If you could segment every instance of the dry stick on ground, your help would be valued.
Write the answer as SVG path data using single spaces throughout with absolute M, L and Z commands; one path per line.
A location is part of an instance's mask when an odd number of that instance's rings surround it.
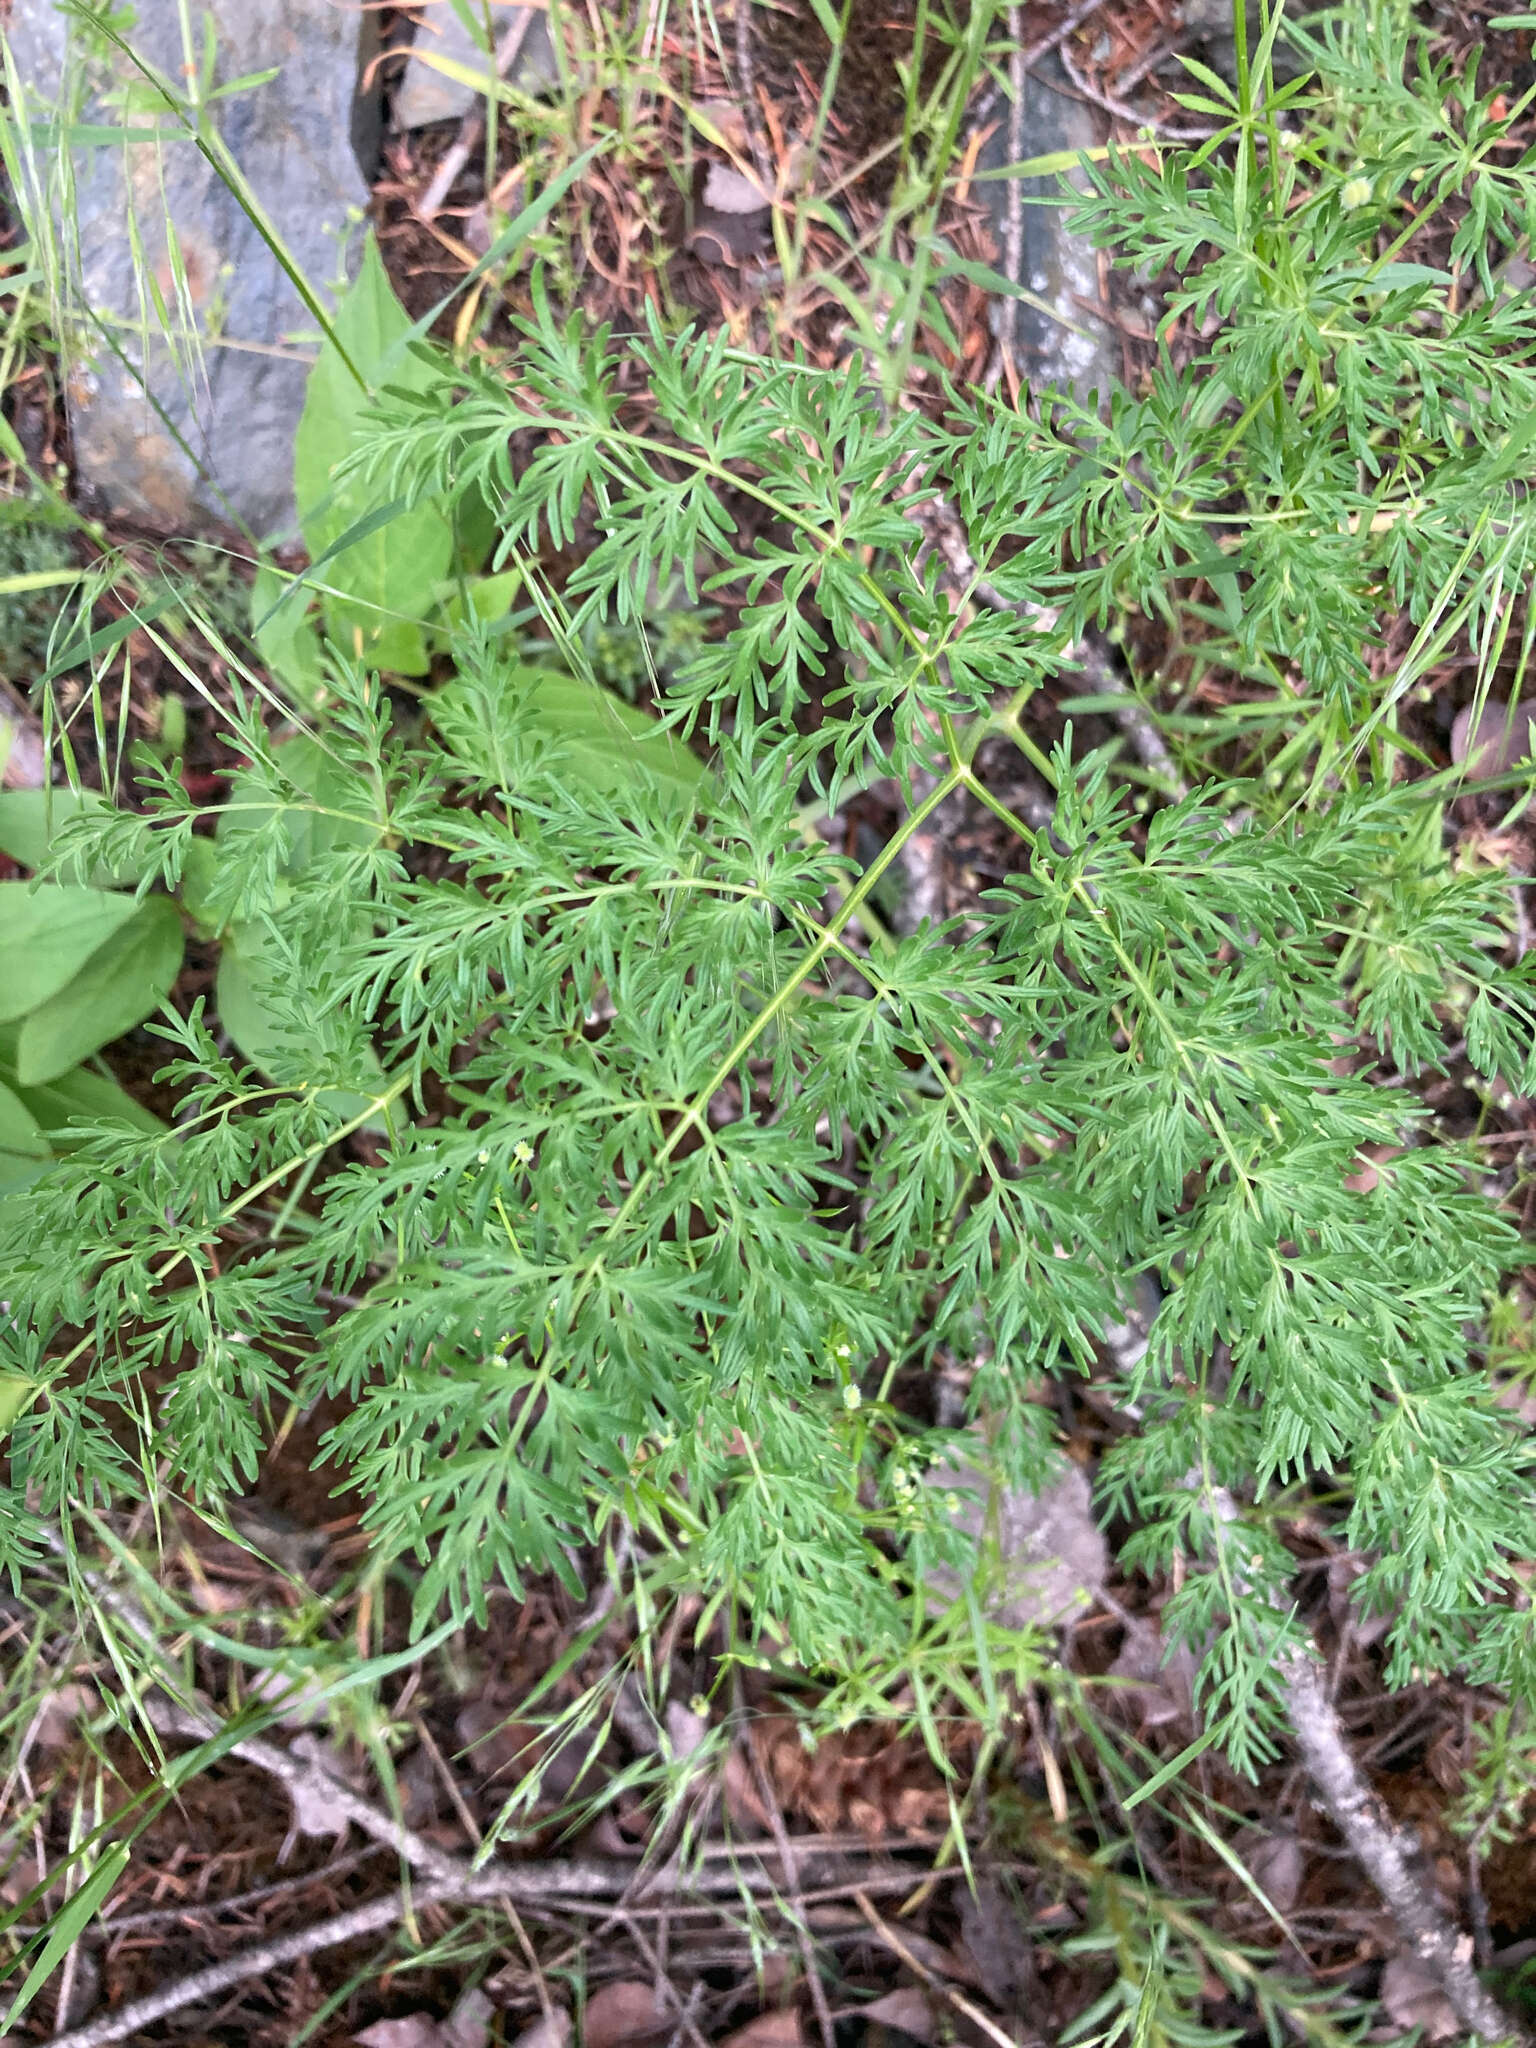
M 1157 781 L 1164 794 L 1177 799 L 1188 793 L 1176 764 L 1150 715 L 1115 669 L 1113 653 L 1102 635 L 1090 628 L 1072 651 L 1079 666 L 1099 693 L 1121 699 L 1111 712 L 1142 764 Z M 1028 601 L 1009 599 L 980 573 L 958 514 L 942 495 L 934 495 L 922 508 L 915 507 L 906 515 L 925 532 L 943 554 L 955 580 L 970 597 L 994 610 L 1005 611 L 1048 630 L 1058 615 L 1049 608 Z
M 47 2048 L 111 2048 L 174 2012 L 307 1957 L 391 1927 L 407 1915 L 429 1905 L 494 1905 L 509 1901 L 547 1908 L 561 1903 L 622 1898 L 634 1886 L 638 1871 L 623 1859 L 584 1858 L 515 1867 L 495 1863 L 477 1872 L 459 1864 L 456 1877 L 396 1889 L 386 1896 L 271 1941 L 253 1945 L 222 1962 L 191 1973 L 130 2004 L 53 2038 Z M 715 1871 L 700 1871 L 692 1886 L 694 1892 L 726 1898 L 748 1893 L 758 1898 L 779 1898 L 792 1872 L 748 1865 L 744 1856 L 762 1859 L 774 1855 L 770 1844 L 755 1844 Z M 910 1868 L 890 1873 L 849 1870 L 840 1889 L 909 1891 L 913 1880 Z
M 1018 2048 L 1018 2042 L 970 2000 L 928 1968 L 901 1937 L 879 1916 L 865 1891 L 856 1891 L 853 1898 L 878 1940 L 914 1973 L 929 1989 L 942 1997 L 998 2048 Z M 1033 2048 L 1039 2048 L 1040 2037 L 1030 2031 L 1027 2037 Z
M 757 100 L 752 47 L 751 0 L 734 0 L 734 34 L 736 85 L 751 158 L 764 192 L 772 192 L 777 179 L 763 137 L 761 112 Z
M 1515 2041 L 1532 2048 L 1532 2036 L 1505 2012 L 1477 1978 L 1472 1938 L 1456 1929 L 1435 1895 L 1433 1879 L 1413 1832 L 1398 1827 L 1370 1787 L 1348 1745 L 1337 1710 L 1328 1693 L 1325 1670 L 1306 1648 L 1290 1652 L 1278 1661 L 1284 1706 L 1297 1746 L 1321 1804 L 1388 1907 L 1400 1933 L 1418 1961 L 1433 1976 L 1463 2027 L 1472 2035 L 1487 2042 Z M 1217 1527 L 1230 1527 L 1241 1519 L 1237 1503 L 1226 1488 L 1208 1487 L 1207 1495 Z
M 1074 651 L 1081 670 L 1098 692 L 1121 700 L 1110 711 L 1145 768 L 1156 778 L 1164 794 L 1177 798 L 1185 795 L 1185 787 L 1174 759 L 1150 715 L 1118 672 L 1110 645 L 1098 631 L 1089 628 Z
M 835 2028 L 820 1971 L 815 1942 L 805 1913 L 783 1813 L 770 1776 L 751 1739 L 745 1721 L 745 1707 L 739 1673 L 734 1678 L 735 1708 L 740 1725 L 737 1739 L 744 1751 L 787 1875 L 786 1898 L 809 1993 L 824 2048 L 836 2048 Z
M 390 1927 L 419 1905 L 517 1902 L 535 1906 L 566 1900 L 634 1898 L 659 1880 L 622 1859 L 580 1858 L 516 1867 L 493 1861 L 478 1870 L 444 1852 L 352 1791 L 317 1763 L 301 1761 L 275 1745 L 250 1736 L 226 1745 L 225 1751 L 266 1771 L 292 1789 L 322 1794 L 348 1820 L 431 1879 L 413 1891 L 405 1888 L 274 1941 L 255 1945 L 220 1963 L 192 1973 L 117 2011 L 55 2036 L 49 2048 L 109 2048 L 171 2013 L 297 1960 Z M 785 1844 L 735 1845 L 721 1870 L 699 1872 L 689 1888 L 698 1893 L 780 1895 L 784 1886 L 800 1883 L 799 1856 Z M 61 1533 L 51 1527 L 42 1532 L 49 1547 L 80 1570 L 94 1597 L 151 1650 L 156 1642 L 151 1623 L 134 1601 L 74 1559 Z M 144 1709 L 159 1732 L 201 1741 L 220 1740 L 227 1732 L 213 1711 L 153 1700 Z M 592 1607 L 606 1613 L 605 1599 L 620 1568 L 618 1561 Z M 849 1872 L 848 1883 L 873 1890 L 872 1872 Z M 675 1889 L 685 1889 L 681 1873 L 668 1874 Z M 898 1883 L 908 1886 L 911 1873 L 902 1872 Z
M 696 1979 L 686 1999 L 680 1996 L 672 1982 L 657 1945 L 651 1942 L 629 1914 L 621 1912 L 614 1917 L 625 1929 L 651 1974 L 657 2003 L 665 1996 L 674 2009 L 677 2019 L 674 2042 L 679 2035 L 686 2036 L 693 2048 L 709 2048 L 694 2016 L 703 1992 L 702 1982 Z M 661 1927 L 664 1932 L 667 1923 L 663 1921 Z
M 415 210 L 420 221 L 430 224 L 442 206 L 454 182 L 483 138 L 486 127 L 485 100 L 478 97 L 462 121 L 457 137 L 445 155 Z M 496 78 L 505 76 L 517 58 L 537 10 L 525 5 L 516 14 L 498 42 L 494 55 Z
M 1079 0 L 1079 4 L 1059 23 L 1043 37 L 1022 54 L 1026 70 L 1044 56 L 1057 49 L 1105 4 L 1105 0 Z M 1017 36 L 1010 27 L 1010 33 L 1017 42 Z
M 466 1873 L 466 1866 L 355 1793 L 340 1777 L 325 1770 L 318 1762 L 300 1760 L 284 1749 L 252 1736 L 229 1743 L 226 1753 L 250 1763 L 279 1779 L 294 1795 L 322 1798 L 334 1811 L 378 1841 L 394 1849 L 403 1860 L 441 1882 L 458 1883 Z M 203 1741 L 217 1739 L 222 1732 L 217 1718 L 152 1700 L 143 1708 L 152 1725 L 162 1734 Z
M 1434 1977 L 1463 2027 L 1486 2041 L 1530 2041 L 1530 2035 L 1506 2014 L 1477 1978 L 1473 1939 L 1457 1930 L 1437 1902 L 1417 1841 L 1408 1831 L 1397 1827 L 1366 1781 L 1345 1741 L 1337 1712 L 1328 1697 L 1322 1671 L 1310 1658 L 1295 1655 L 1282 1665 L 1288 1717 L 1300 1751 L 1324 1807 L 1386 1903 L 1414 1956 Z
M 397 1891 L 317 1925 L 243 1951 L 219 1964 L 211 1965 L 53 2039 L 47 2048 L 109 2048 L 192 2003 L 215 1997 L 254 1976 L 262 1975 L 330 1947 L 374 1933 L 402 1919 L 408 1905 L 416 1909 L 440 1899 L 458 1896 L 458 1887 L 442 1884 L 419 1888 L 411 1897 Z

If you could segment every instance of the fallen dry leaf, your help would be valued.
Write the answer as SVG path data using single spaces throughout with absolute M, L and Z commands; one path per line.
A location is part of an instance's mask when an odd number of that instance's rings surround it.
M 447 2020 L 440 2028 L 444 2048 L 486 2048 L 496 2007 L 480 1988 L 470 1988 L 459 1996 Z
M 5 1872 L 0 1878 L 0 1905 L 15 1905 L 39 1883 L 40 1869 L 34 1856 L 20 1856 L 13 1862 L 7 1862 L 14 1846 L 14 1837 L 0 1838 L 0 1866 Z
M 959 1462 L 929 1469 L 927 1483 L 943 1494 L 955 1493 L 960 1500 L 952 1515 L 956 1525 L 977 1540 L 983 1557 L 995 1548 L 997 1582 L 986 1589 L 989 1616 L 1004 1628 L 1053 1627 L 1087 1606 L 1102 1588 L 1108 1565 L 1107 1545 L 1093 1513 L 1088 1478 L 1072 1464 L 1052 1484 L 1036 1494 L 995 1483 L 977 1466 Z M 959 1575 L 947 1567 L 930 1574 L 934 1591 L 953 1601 L 962 1591 Z
M 482 1991 L 473 1988 L 460 1996 L 447 2020 L 440 2021 L 423 2012 L 379 2021 L 351 2038 L 362 2048 L 486 2048 L 495 2007 Z M 563 2044 L 551 2042 L 547 2048 L 563 2048 Z
M 563 2008 L 556 2008 L 550 2013 L 542 2016 L 515 2038 L 510 2048 L 567 2048 L 572 2036 L 573 2026 L 570 2014 Z
M 797 2013 L 791 2008 L 782 2008 L 762 2014 L 735 2030 L 719 2044 L 719 2048 L 804 2048 L 804 2038 Z
M 981 1988 L 981 1980 L 970 1958 L 915 1929 L 903 1927 L 900 1934 L 903 1944 L 916 1963 L 939 1977 L 947 1978 Z
M 1138 1715 L 1142 1730 L 1173 1724 L 1193 1724 L 1192 1688 L 1196 1661 L 1188 1646 L 1180 1643 L 1168 1656 L 1158 1627 L 1138 1618 L 1129 1623 L 1120 1649 L 1107 1676 L 1124 1682 L 1126 1707 Z
M 917 1986 L 898 1988 L 860 2009 L 859 2017 L 867 2029 L 871 2024 L 895 2030 L 920 2043 L 932 2043 L 938 2038 L 935 2017 L 928 1995 Z
M 360 2048 L 441 2048 L 442 2036 L 436 2021 L 429 2014 L 413 2014 L 404 2017 L 379 2021 L 352 2037 Z
M 99 1697 L 92 1688 L 84 1684 L 70 1683 L 54 1689 L 39 1702 L 33 1724 L 32 1741 L 37 1748 L 44 1751 L 62 1749 L 73 1741 L 80 1721 L 96 1711 L 100 1704 Z
M 742 108 L 733 100 L 704 100 L 695 103 L 691 111 L 699 117 L 699 125 L 711 140 L 718 138 L 719 144 L 739 154 L 744 154 L 749 146 L 748 128 Z
M 316 1769 L 305 1779 L 288 1787 L 293 1807 L 293 1832 L 306 1836 L 339 1838 L 347 1832 L 349 1820 L 337 1803 L 335 1790 L 326 1779 L 346 1780 L 347 1772 L 341 1753 L 312 1732 L 297 1735 L 290 1745 L 290 1753 Z M 407 2041 L 399 2048 L 412 2048 Z M 395 2044 L 385 2044 L 383 2048 L 395 2048 Z
M 754 177 L 746 175 L 729 165 L 711 164 L 706 171 L 701 198 L 705 207 L 720 213 L 746 215 L 765 210 L 771 203 L 770 195 Z
M 676 2028 L 676 2008 L 649 1982 L 638 1980 L 618 1980 L 602 1986 L 587 2002 L 582 2017 L 581 2048 L 639 2048 L 668 2036 Z
M 1282 1829 L 1240 1847 L 1251 1876 L 1277 1912 L 1286 1913 L 1295 1905 L 1300 1893 L 1304 1874 L 1304 1854 L 1301 1843 L 1294 1833 Z
M 1465 765 L 1472 778 L 1490 777 L 1508 772 L 1532 754 L 1536 739 L 1536 700 L 1522 700 L 1511 707 L 1506 703 L 1488 702 L 1474 721 L 1472 704 L 1458 712 L 1451 733 L 1452 762 Z
M 1399 1953 L 1387 1963 L 1381 1983 L 1380 1996 L 1382 2006 L 1399 2028 L 1422 2027 L 1424 2040 L 1432 2043 L 1460 2038 L 1463 2033 L 1454 2011 L 1435 1978 L 1415 1957 Z
M 5 788 L 34 789 L 43 787 L 46 780 L 47 759 L 40 725 L 21 696 L 7 684 L 0 682 L 0 780 Z
M 235 1613 L 250 1604 L 250 1589 L 199 1572 L 191 1578 L 189 1590 L 191 1602 L 202 1613 L 217 1616 Z
M 665 1728 L 673 1759 L 677 1761 L 686 1761 L 699 1749 L 709 1731 L 710 1724 L 707 1718 L 698 1714 L 680 1701 L 670 1701 L 665 1708 Z

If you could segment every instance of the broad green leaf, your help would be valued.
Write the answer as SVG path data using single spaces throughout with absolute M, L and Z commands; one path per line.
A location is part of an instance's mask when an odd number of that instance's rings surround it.
M 0 1151 L 30 1158 L 46 1158 L 50 1156 L 50 1149 L 36 1118 L 24 1102 L 4 1082 L 0 1082 Z
M 30 1155 L 0 1150 L 0 1205 L 12 1198 L 21 1196 L 49 1171 L 53 1163 L 52 1157 L 36 1158 Z
M 291 1009 L 273 993 L 283 981 L 283 957 L 269 945 L 261 928 L 253 923 L 233 926 L 223 941 L 217 973 L 215 996 L 219 1020 L 242 1055 L 264 1074 L 281 1085 L 303 1085 L 317 1076 L 316 1053 L 323 1051 L 324 1022 L 306 1032 L 296 1028 Z M 344 1121 L 358 1116 L 384 1084 L 383 1069 L 371 1047 L 363 1052 L 363 1069 L 356 1077 L 366 1093 L 340 1088 L 325 1089 L 319 1098 L 328 1110 Z M 387 1129 L 381 1118 L 368 1128 Z
M 367 402 L 346 364 L 343 350 L 375 389 L 384 384 L 410 391 L 429 389 L 436 374 L 429 363 L 403 346 L 412 326 L 388 281 L 375 241 L 369 237 L 358 276 L 337 309 L 334 325 L 339 348 L 328 338 L 310 375 L 295 447 L 295 485 L 304 537 L 312 558 L 320 557 L 377 506 L 377 495 L 356 475 L 337 483 L 335 467 L 364 441 Z M 404 674 L 424 674 L 429 662 L 419 620 L 429 608 L 435 586 L 449 570 L 453 545 L 451 526 L 439 510 L 428 506 L 402 511 L 367 536 L 343 548 L 327 565 L 324 580 L 345 595 L 322 599 L 327 628 L 338 643 L 372 665 Z
M 522 569 L 512 569 L 488 576 L 468 578 L 467 589 L 472 616 L 488 623 L 505 617 L 526 585 Z M 457 587 L 449 585 L 444 593 L 444 616 L 451 625 L 462 625 L 465 615 L 463 598 Z
M 605 795 L 634 794 L 646 789 L 694 798 L 708 772 L 688 747 L 654 718 L 593 682 L 558 671 L 518 665 L 507 674 L 507 690 L 514 696 L 522 727 L 549 745 L 545 758 L 562 781 Z M 501 771 L 492 736 L 484 732 L 474 700 L 450 684 L 436 699 L 438 721 L 459 757 L 493 778 Z
M 56 1150 L 67 1150 L 72 1141 L 70 1126 L 75 1121 L 92 1123 L 108 1120 L 125 1122 L 151 1135 L 165 1130 L 163 1122 L 115 1081 L 84 1066 L 75 1066 L 48 1082 L 24 1087 L 13 1081 L 11 1087 Z
M 377 842 L 380 827 L 360 814 L 354 777 L 341 767 L 319 742 L 304 734 L 279 742 L 272 751 L 283 772 L 311 802 L 287 805 L 283 814 L 288 849 L 282 865 L 290 871 L 298 871 L 317 855 L 340 846 L 366 846 Z M 242 834 L 267 828 L 279 806 L 252 801 L 262 795 L 262 785 L 247 773 L 232 779 L 228 806 L 220 814 L 216 828 L 217 841 L 225 845 Z
M 37 1391 L 37 1384 L 24 1376 L 10 1373 L 0 1374 L 0 1440 L 4 1437 L 12 1425 L 25 1410 Z
M 79 816 L 98 816 L 113 809 L 107 800 L 94 792 L 53 788 L 0 791 L 0 849 L 20 864 L 35 871 L 44 865 L 62 828 Z M 99 889 L 131 886 L 139 880 L 141 870 L 133 865 L 113 870 L 98 865 L 82 876 L 78 859 L 73 860 L 63 869 L 61 879 Z
M 55 1081 L 90 1054 L 144 1020 L 164 1000 L 179 973 L 183 952 L 183 928 L 175 904 L 166 896 L 152 896 L 137 905 L 123 898 L 133 916 L 98 948 L 65 987 L 26 1015 L 18 1038 L 17 1075 L 23 1088 Z
M 132 898 L 83 886 L 0 882 L 0 955 L 6 962 L 6 973 L 0 983 L 0 1022 L 27 1015 L 67 986 L 84 967 L 87 961 L 135 915 L 136 906 Z
M 468 488 L 454 505 L 453 513 L 459 562 L 470 573 L 478 571 L 486 561 L 499 536 L 499 525 L 494 511 L 479 483 L 474 483 Z
M 265 564 L 258 569 L 251 592 L 252 635 L 260 656 L 273 677 L 302 705 L 312 706 L 327 683 L 321 639 L 307 612 L 308 594 L 303 586 L 287 582 Z
M 194 837 L 186 847 L 178 892 L 184 911 L 204 933 L 213 937 L 217 932 L 217 919 L 213 909 L 213 891 L 217 877 L 218 855 L 215 842 L 205 837 Z

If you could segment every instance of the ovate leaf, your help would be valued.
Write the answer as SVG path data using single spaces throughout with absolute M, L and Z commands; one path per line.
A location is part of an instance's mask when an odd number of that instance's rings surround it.
M 132 915 L 95 951 L 65 987 L 26 1014 L 17 1043 L 17 1077 L 23 1088 L 55 1081 L 81 1060 L 141 1022 L 156 1009 L 170 991 L 181 966 L 184 936 L 179 913 L 170 898 L 156 895 L 136 905 L 129 899 L 108 899 L 123 903 Z
M 338 483 L 335 468 L 365 441 L 367 400 L 336 347 L 327 339 L 310 375 L 295 447 L 295 486 L 304 538 L 318 571 L 316 579 L 341 593 L 321 599 L 327 628 L 339 644 L 369 664 L 404 674 L 424 673 L 429 660 L 419 620 L 430 607 L 434 589 L 450 568 L 453 546 L 452 529 L 441 511 L 429 506 L 400 510 L 353 541 L 346 537 L 382 508 L 376 492 L 355 474 Z M 338 307 L 334 325 L 340 342 L 371 386 L 418 391 L 431 387 L 436 373 L 422 357 L 405 350 L 411 324 L 388 281 L 373 237 L 368 238 L 358 276 Z
M 17 1083 L 14 1091 L 56 1151 L 68 1150 L 71 1140 L 71 1125 L 76 1123 L 125 1122 L 150 1135 L 165 1130 L 163 1122 L 114 1081 L 84 1066 L 75 1066 L 48 1082 L 24 1087 Z
M 360 807 L 357 780 L 317 741 L 304 734 L 278 742 L 272 752 L 284 775 L 301 794 L 299 801 L 280 806 L 262 801 L 265 791 L 260 781 L 248 771 L 233 778 L 227 806 L 220 813 L 216 829 L 217 846 L 225 850 L 242 835 L 267 830 L 281 811 L 285 845 L 281 864 L 285 872 L 298 873 L 317 855 L 339 847 L 372 845 L 380 837 L 380 828 Z
M 42 1158 L 27 1154 L 0 1149 L 0 1202 L 25 1193 L 49 1170 L 52 1163 L 52 1155 Z
M 0 882 L 0 957 L 6 961 L 6 972 L 0 980 L 0 1022 L 25 1016 L 69 985 L 95 953 L 137 914 L 133 898 L 83 886 Z M 71 1065 L 75 1056 L 61 1064 Z
M 485 576 L 468 578 L 467 585 L 470 614 L 477 619 L 488 624 L 504 618 L 525 586 L 525 577 L 520 567 Z M 448 586 L 444 593 L 444 618 L 451 626 L 463 625 L 465 614 L 464 600 L 457 586 Z
M 0 850 L 28 869 L 39 870 L 51 856 L 63 827 L 79 816 L 96 817 L 113 810 L 107 800 L 93 792 L 56 788 L 7 790 L 0 793 Z M 60 881 L 99 889 L 130 886 L 140 879 L 140 870 L 132 866 L 110 871 L 98 865 L 83 875 L 75 857 L 61 870 Z
M 256 647 L 269 672 L 299 704 L 312 706 L 327 683 L 321 639 L 307 612 L 308 593 L 303 585 L 286 582 L 265 565 L 257 569 L 251 592 L 252 631 Z
M 0 1082 L 0 1152 L 19 1155 L 32 1159 L 45 1159 L 50 1156 L 50 1149 L 36 1118 L 25 1104 L 11 1088 Z
M 37 1383 L 21 1375 L 3 1372 L 0 1376 L 0 1439 L 4 1438 L 15 1421 L 25 1410 L 37 1391 Z M 3 1160 L 0 1160 L 0 1175 L 4 1172 Z
M 327 1019 L 313 1020 L 306 1029 L 281 993 L 287 979 L 283 954 L 258 924 L 240 924 L 231 928 L 222 945 L 216 983 L 216 1003 L 220 1022 L 242 1055 L 258 1070 L 283 1086 L 308 1086 L 334 1072 L 336 1047 L 328 1042 Z M 345 1122 L 359 1116 L 384 1085 L 383 1069 L 371 1046 L 356 1050 L 356 1088 L 327 1087 L 318 1098 L 330 1112 Z M 387 1129 L 381 1118 L 369 1128 Z
M 639 795 L 644 791 L 694 799 L 708 772 L 688 747 L 651 715 L 631 705 L 595 683 L 561 672 L 518 663 L 507 671 L 503 685 L 508 724 L 505 736 L 484 719 L 485 697 L 452 684 L 437 696 L 436 718 L 443 735 L 460 760 L 493 781 L 505 772 L 511 734 L 539 742 L 539 767 L 570 787 L 605 795 Z

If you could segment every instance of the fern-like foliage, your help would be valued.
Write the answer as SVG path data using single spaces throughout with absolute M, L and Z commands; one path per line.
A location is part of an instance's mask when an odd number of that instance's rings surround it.
M 889 410 L 859 359 L 836 372 L 741 357 L 720 337 L 586 333 L 537 306 L 509 373 L 437 358 L 427 388 L 385 394 L 364 466 L 380 499 L 490 506 L 504 564 L 579 541 L 572 631 L 637 619 L 657 587 L 728 605 L 732 624 L 673 675 L 662 708 L 710 765 L 697 797 L 657 784 L 642 803 L 600 789 L 537 719 L 505 637 L 462 628 L 453 679 L 408 720 L 337 650 L 322 799 L 244 712 L 246 830 L 221 835 L 214 910 L 267 930 L 295 1029 L 269 1083 L 231 1067 L 200 1014 L 169 1026 L 184 1114 L 160 1140 L 101 1129 L 5 1224 L 6 1362 L 41 1388 L 10 1438 L 10 1499 L 44 1513 L 131 1493 L 151 1464 L 200 1493 L 243 1488 L 280 1403 L 347 1396 L 330 1448 L 361 1488 L 378 1553 L 409 1562 L 421 1615 L 482 1613 L 486 1586 L 552 1570 L 622 1513 L 697 1586 L 831 1667 L 900 1637 L 921 1556 L 947 1541 L 948 1511 L 909 1477 L 953 1446 L 890 1405 L 894 1375 L 951 1353 L 976 1362 L 972 1397 L 1011 1479 L 1038 1483 L 1052 1457 L 1039 1376 L 1086 1368 L 1139 1272 L 1164 1290 L 1148 1348 L 1116 1390 L 1133 1428 L 1105 1461 L 1106 1496 L 1137 1525 L 1130 1560 L 1184 1571 L 1172 1617 L 1202 1650 L 1205 1694 L 1240 1762 L 1264 1754 L 1278 1650 L 1292 1639 L 1290 1560 L 1265 1503 L 1324 1481 L 1368 1566 L 1358 1597 L 1391 1616 L 1392 1673 L 1458 1664 L 1519 1687 L 1534 1668 L 1528 1619 L 1496 1591 L 1533 1508 L 1529 1454 L 1468 1357 L 1468 1332 L 1517 1249 L 1514 1233 L 1403 1081 L 1445 1066 L 1452 1034 L 1481 1073 L 1536 1088 L 1536 987 L 1506 968 L 1503 882 L 1443 849 L 1438 784 L 1401 774 L 1399 709 L 1449 635 L 1503 632 L 1536 543 L 1524 445 L 1536 411 L 1531 308 L 1397 257 L 1400 200 L 1470 205 L 1457 247 L 1470 270 L 1533 223 L 1536 175 L 1492 151 L 1505 125 L 1488 98 L 1404 61 L 1406 32 L 1386 6 L 1338 15 L 1306 43 L 1323 83 L 1258 113 L 1233 111 L 1231 154 L 1111 160 L 1077 222 L 1131 260 L 1189 268 L 1174 304 L 1221 319 L 1207 356 L 1097 410 L 1056 397 L 1020 410 L 955 390 L 940 409 Z M 1151 809 L 1110 756 L 1028 739 L 1029 699 L 1069 669 L 1082 630 L 1133 607 L 1200 624 L 1208 654 L 1252 685 L 1243 713 L 1220 730 L 1250 765 Z M 967 799 L 1007 828 L 1016 864 L 963 926 L 888 938 L 870 900 L 912 836 Z M 167 777 L 143 818 L 82 819 L 64 842 L 175 883 L 196 842 L 187 801 Z M 899 832 L 862 871 L 812 829 L 853 788 L 893 775 L 909 800 Z M 1013 733 L 1054 790 L 1048 828 L 1015 818 L 977 769 L 982 740 Z M 911 515 L 941 492 L 1003 608 L 956 599 Z M 1403 610 L 1416 634 L 1405 660 L 1378 659 L 1386 620 Z M 0 1527 L 11 1560 L 27 1542 L 19 1511 Z

